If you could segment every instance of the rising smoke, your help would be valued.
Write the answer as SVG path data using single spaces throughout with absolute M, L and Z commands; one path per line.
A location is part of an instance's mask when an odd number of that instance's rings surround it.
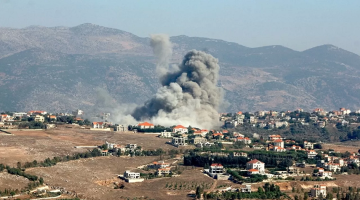
M 148 120 L 157 124 L 168 125 L 181 124 L 186 126 L 190 125 L 202 128 L 211 128 L 218 125 L 219 121 L 217 111 L 221 103 L 223 94 L 222 89 L 216 86 L 218 79 L 219 69 L 218 60 L 211 55 L 201 51 L 193 50 L 186 54 L 182 62 L 175 71 L 169 71 L 168 67 L 172 53 L 171 44 L 168 37 L 164 35 L 154 35 L 151 39 L 151 45 L 158 60 L 157 69 L 162 87 L 160 87 L 154 97 L 146 102 L 143 106 L 136 108 L 131 115 L 138 121 L 143 121 Z

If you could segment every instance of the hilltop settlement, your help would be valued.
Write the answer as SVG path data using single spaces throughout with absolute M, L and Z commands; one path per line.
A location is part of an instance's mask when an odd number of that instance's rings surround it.
M 209 130 L 182 124 L 175 124 L 171 126 L 141 122 L 137 124 L 116 124 L 111 122 L 111 113 L 103 113 L 90 119 L 85 119 L 83 110 L 79 110 L 69 113 L 49 113 L 45 111 L 11 112 L 2 112 L 0 116 L 0 136 L 1 142 L 0 151 L 9 153 L 0 153 L 0 194 L 3 198 L 34 199 L 40 198 L 85 199 L 261 199 L 360 199 L 360 149 L 358 149 L 360 134 L 360 110 L 354 111 L 344 108 L 328 112 L 319 107 L 310 112 L 299 109 L 292 111 L 268 111 L 225 113 L 218 114 L 222 126 Z M 13 179 L 11 185 L 6 178 Z

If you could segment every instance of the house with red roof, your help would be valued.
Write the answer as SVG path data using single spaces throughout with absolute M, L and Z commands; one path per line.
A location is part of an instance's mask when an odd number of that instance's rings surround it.
M 50 115 L 49 118 L 51 121 L 56 121 L 57 117 L 54 115 Z
M 181 125 L 178 125 L 173 128 L 173 133 L 179 133 L 183 134 L 184 133 L 188 133 L 188 128 L 185 127 Z
M 279 135 L 269 135 L 269 140 L 273 141 L 272 140 L 282 139 L 283 138 Z
M 220 137 L 218 138 L 222 138 L 225 136 L 223 134 L 218 132 L 219 133 L 216 133 L 212 134 L 213 138 Z
M 33 111 L 29 111 L 28 114 L 31 115 L 44 115 L 48 113 L 46 111 L 42 111 L 32 110 Z
M 213 163 L 209 168 L 209 173 L 212 177 L 217 178 L 215 177 L 219 174 L 223 174 L 224 173 L 224 169 L 223 165 L 222 165 L 218 163 Z
M 142 122 L 144 123 L 139 123 L 138 126 L 140 129 L 150 129 L 154 128 L 154 125 L 150 123 L 146 122 Z
M 104 122 L 93 122 L 92 124 L 93 128 L 100 129 L 104 129 L 104 124 L 105 126 Z
M 279 147 L 284 148 L 284 141 L 281 139 L 275 139 L 277 140 L 273 140 L 274 146 L 278 146 Z
M 273 149 L 275 152 L 284 152 L 287 150 L 285 148 L 278 146 L 274 146 Z
M 167 167 L 163 168 L 158 168 L 156 174 L 159 176 L 167 175 L 171 173 L 171 168 L 170 167 Z
M 163 162 L 165 161 L 157 161 L 159 162 L 155 161 L 154 161 L 152 166 L 150 166 L 157 169 L 160 168 L 165 168 L 170 167 L 170 164 L 168 163 Z
M 257 169 L 249 169 L 248 171 L 248 175 L 259 174 L 259 170 Z
M 9 121 L 13 118 L 9 115 L 5 114 L 1 114 L 0 117 L 0 121 L 2 122 Z
M 246 169 L 247 169 L 249 173 L 251 173 L 255 172 L 256 173 L 253 169 L 259 170 L 258 171 L 259 174 L 264 174 L 265 172 L 265 163 L 262 162 L 256 159 L 254 159 L 246 163 Z M 249 172 L 249 170 L 253 170 L 251 171 Z
M 205 137 L 207 133 L 208 132 L 203 132 L 200 130 L 196 130 L 196 132 L 195 130 L 193 134 L 196 136 Z
M 251 144 L 251 140 L 247 137 L 238 137 L 237 136 L 236 141 L 243 142 L 245 143 L 243 144 Z

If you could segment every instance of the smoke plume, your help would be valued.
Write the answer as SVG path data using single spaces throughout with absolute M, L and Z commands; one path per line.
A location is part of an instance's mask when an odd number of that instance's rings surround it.
M 157 71 L 160 76 L 160 80 L 162 87 L 160 87 L 154 97 L 146 102 L 143 106 L 137 107 L 131 115 L 138 121 L 143 121 L 148 120 L 158 124 L 167 125 L 181 124 L 186 126 L 190 125 L 202 128 L 211 128 L 219 124 L 217 111 L 221 102 L 223 94 L 221 88 L 216 86 L 218 79 L 219 69 L 218 60 L 209 54 L 201 51 L 193 50 L 187 53 L 176 71 L 168 71 L 169 61 L 172 55 L 171 44 L 168 37 L 163 35 L 153 35 L 151 38 L 151 44 L 155 54 L 158 58 Z
M 152 48 L 154 53 L 157 58 L 157 63 L 156 70 L 157 74 L 161 77 L 165 75 L 168 72 L 169 62 L 171 58 L 172 54 L 172 45 L 167 35 L 159 34 L 157 35 L 151 35 L 151 38 L 150 45 Z

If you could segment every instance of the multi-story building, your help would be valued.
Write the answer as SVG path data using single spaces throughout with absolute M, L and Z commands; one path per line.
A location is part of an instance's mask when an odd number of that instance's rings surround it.
M 277 139 L 273 141 L 274 145 L 275 146 L 279 147 L 284 148 L 284 141 L 281 139 Z
M 213 165 L 212 163 L 209 169 L 209 173 L 212 177 L 216 177 L 216 175 L 221 174 L 225 173 L 224 172 L 224 168 L 221 164 L 217 163 L 213 163 Z
M 243 142 L 245 143 L 243 144 L 251 144 L 251 140 L 247 137 L 238 137 L 237 136 L 236 141 Z
M 310 149 L 308 150 L 313 149 L 314 149 L 314 144 L 310 142 L 306 141 L 304 141 L 304 148 L 306 149 Z
M 44 122 L 45 120 L 45 118 L 44 117 L 40 115 L 36 115 L 34 119 L 34 121 L 40 122 Z
M 311 150 L 307 151 L 307 154 L 308 158 L 312 159 L 316 157 L 318 153 L 314 150 Z
M 173 137 L 172 140 L 172 144 L 175 146 L 186 146 L 187 144 L 186 140 L 187 141 L 188 140 L 184 137 Z
M 256 169 L 258 170 L 260 174 L 266 173 L 265 172 L 265 163 L 262 162 L 256 159 L 255 159 L 253 160 L 252 160 L 246 163 L 246 168 L 247 170 Z
M 163 168 L 158 168 L 156 174 L 157 172 L 158 177 L 159 176 L 167 175 L 171 173 L 171 168 L 170 167 L 167 167 Z
M 317 197 L 323 196 L 321 197 L 325 198 L 327 194 L 326 191 L 326 186 L 324 185 L 315 185 L 311 190 L 310 192 L 312 197 L 319 198 Z
M 181 125 L 178 125 L 176 126 L 172 129 L 173 133 L 182 133 L 180 134 L 187 133 L 188 132 L 188 128 L 185 127 Z

